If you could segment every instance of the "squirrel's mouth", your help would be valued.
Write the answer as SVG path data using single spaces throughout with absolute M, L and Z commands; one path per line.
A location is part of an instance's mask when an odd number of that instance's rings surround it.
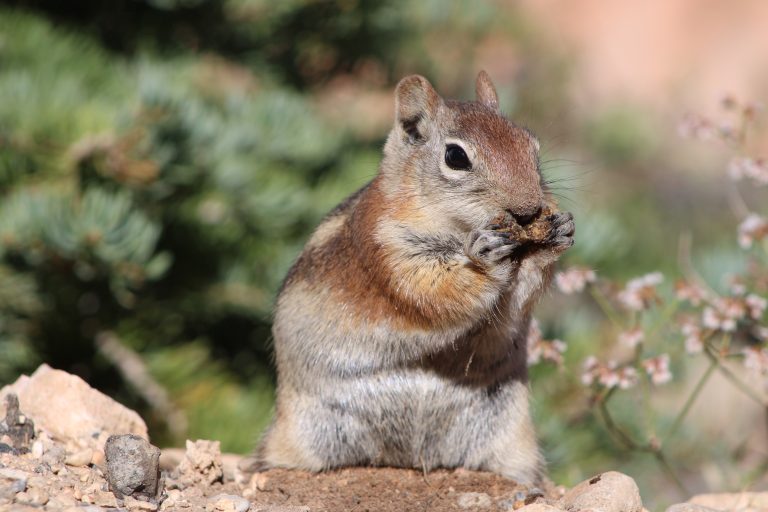
M 539 207 L 538 210 L 531 214 L 523 215 L 517 215 L 509 209 L 505 209 L 505 212 L 512 216 L 515 220 L 520 226 L 526 226 L 532 222 L 541 215 L 542 211 L 542 207 Z

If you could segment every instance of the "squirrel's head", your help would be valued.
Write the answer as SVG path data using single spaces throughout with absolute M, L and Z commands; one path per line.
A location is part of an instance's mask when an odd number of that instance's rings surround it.
M 462 102 L 442 99 L 423 76 L 414 75 L 401 79 L 396 89 L 396 122 L 385 147 L 382 174 L 389 174 L 387 181 L 395 183 L 407 182 L 409 191 L 427 199 L 430 205 L 441 212 L 444 217 L 469 228 L 483 225 L 500 212 L 507 209 L 522 225 L 530 222 L 542 209 L 544 198 L 538 164 L 539 142 L 529 131 L 514 124 L 505 117 L 499 109 L 497 93 L 488 75 L 482 70 L 476 79 L 476 101 Z

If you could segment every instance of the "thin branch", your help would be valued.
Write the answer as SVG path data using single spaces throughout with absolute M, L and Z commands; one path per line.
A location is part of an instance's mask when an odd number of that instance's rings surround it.
M 159 418 L 163 420 L 172 434 L 178 438 L 183 438 L 187 429 L 187 419 L 183 411 L 176 407 L 170 399 L 166 390 L 152 377 L 140 355 L 124 344 L 119 339 L 113 332 L 103 331 L 96 336 L 96 346 L 100 354 L 116 367 L 118 371 L 125 380 L 149 405 Z

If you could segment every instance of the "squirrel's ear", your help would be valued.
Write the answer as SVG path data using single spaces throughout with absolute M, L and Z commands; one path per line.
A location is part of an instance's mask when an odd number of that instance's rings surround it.
M 476 81 L 476 98 L 478 102 L 482 103 L 491 108 L 498 109 L 499 105 L 497 92 L 488 74 L 484 70 L 479 72 Z
M 411 142 L 420 142 L 426 139 L 429 123 L 435 119 L 440 104 L 442 100 L 427 79 L 419 75 L 412 75 L 401 79 L 396 88 L 396 121 L 406 134 Z

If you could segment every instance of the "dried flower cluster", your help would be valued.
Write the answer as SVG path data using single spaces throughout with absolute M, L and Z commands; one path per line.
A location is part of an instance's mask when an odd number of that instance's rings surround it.
M 541 362 L 549 362 L 561 367 L 563 363 L 563 354 L 567 347 L 563 341 L 558 339 L 550 340 L 543 339 L 541 330 L 537 321 L 533 319 L 530 326 L 527 341 L 528 352 L 527 357 L 527 362 L 530 367 Z
M 600 329 L 603 333 L 600 349 L 608 354 L 603 361 L 593 354 L 585 358 L 579 380 L 588 388 L 592 403 L 597 406 L 607 429 L 619 443 L 632 450 L 651 451 L 661 460 L 664 440 L 657 438 L 654 429 L 649 429 L 647 441 L 639 441 L 613 419 L 607 405 L 608 401 L 622 393 L 645 396 L 643 403 L 650 408 L 650 395 L 656 387 L 673 381 L 672 367 L 684 372 L 687 361 L 694 357 L 703 358 L 710 366 L 691 390 L 668 435 L 673 435 L 713 372 L 720 371 L 739 391 L 767 410 L 768 371 L 768 212 L 764 203 L 752 209 L 737 188 L 746 184 L 754 188 L 768 185 L 768 161 L 746 155 L 747 133 L 761 107 L 754 104 L 742 104 L 728 97 L 722 105 L 733 119 L 726 122 L 715 122 L 698 115 L 688 115 L 679 126 L 680 135 L 700 140 L 719 141 L 736 153 L 726 168 L 727 183 L 732 187 L 736 216 L 741 220 L 737 229 L 737 240 L 747 264 L 740 273 L 723 277 L 724 292 L 706 282 L 698 275 L 691 261 L 683 261 L 681 271 L 686 279 L 677 279 L 670 293 L 662 273 L 654 272 L 630 279 L 623 285 L 597 275 L 595 271 L 584 267 L 572 267 L 555 274 L 555 284 L 564 295 L 573 295 L 588 290 L 596 305 L 609 320 Z M 565 346 L 561 340 L 547 341 L 542 339 L 539 327 L 533 324 L 529 338 L 529 364 L 548 361 L 561 365 Z M 745 379 L 741 376 L 745 371 L 758 377 Z M 764 386 L 756 386 L 759 377 Z

